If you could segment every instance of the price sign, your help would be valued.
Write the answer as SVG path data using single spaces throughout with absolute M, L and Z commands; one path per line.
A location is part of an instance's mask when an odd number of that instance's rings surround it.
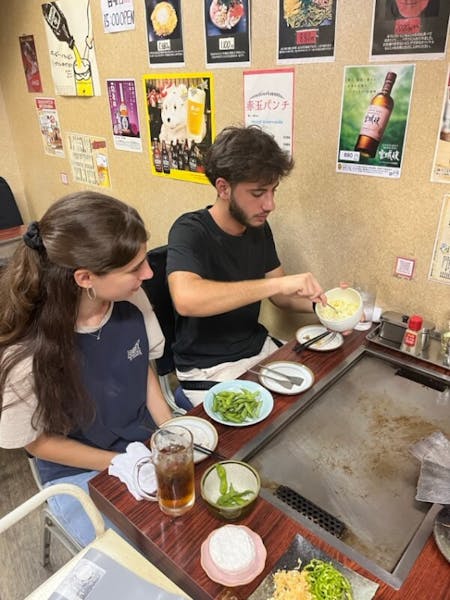
M 135 29 L 135 23 L 134 0 L 101 0 L 103 17 L 104 31 L 106 33 L 112 33 Z

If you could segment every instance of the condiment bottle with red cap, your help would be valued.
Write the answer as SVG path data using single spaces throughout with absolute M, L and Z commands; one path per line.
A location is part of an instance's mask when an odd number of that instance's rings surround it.
M 401 350 L 415 355 L 419 354 L 421 352 L 420 335 L 420 331 L 422 327 L 423 323 L 423 318 L 418 315 L 411 315 L 408 321 L 408 326 L 404 334 L 401 346 Z

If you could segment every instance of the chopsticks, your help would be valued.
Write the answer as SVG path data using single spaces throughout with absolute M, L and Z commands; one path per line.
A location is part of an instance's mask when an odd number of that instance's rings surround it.
M 333 333 L 332 331 L 328 331 L 323 332 L 320 334 L 310 339 L 305 342 L 296 344 L 293 349 L 296 353 L 298 353 L 302 351 L 318 341 L 323 338 Z
M 215 451 L 196 443 L 193 443 L 193 448 L 199 452 L 219 459 L 220 460 L 227 460 L 226 457 Z

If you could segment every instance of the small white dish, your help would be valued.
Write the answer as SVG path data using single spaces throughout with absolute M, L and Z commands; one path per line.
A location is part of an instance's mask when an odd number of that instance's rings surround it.
M 314 382 L 314 374 L 309 368 L 301 364 L 289 361 L 275 361 L 259 367 L 260 371 L 259 380 L 262 385 L 274 392 L 287 395 L 294 395 L 304 392 L 312 386 Z M 303 378 L 303 382 L 299 385 L 294 384 L 291 388 L 287 388 L 273 379 L 268 375 L 282 379 L 282 375 Z M 279 377 L 276 373 L 280 373 Z M 265 366 L 268 369 L 265 371 Z
M 210 450 L 214 450 L 217 446 L 218 442 L 218 434 L 215 426 L 205 419 L 193 416 L 181 416 L 169 420 L 164 423 L 164 425 L 173 424 L 184 426 L 192 433 L 194 443 L 198 444 Z M 193 456 L 195 464 L 208 458 L 207 454 L 194 450 Z
M 337 349 L 344 344 L 344 338 L 339 332 L 332 332 L 336 334 L 329 342 L 327 337 L 323 338 L 307 348 L 308 350 L 321 351 L 328 351 Z M 314 337 L 319 335 L 327 330 L 323 325 L 308 325 L 297 330 L 296 334 L 296 338 L 299 343 L 303 343 L 306 342 Z
M 244 380 L 231 380 L 218 383 L 208 390 L 204 398 L 203 407 L 208 416 L 214 420 L 224 425 L 240 427 L 252 425 L 265 419 L 272 411 L 274 403 L 272 395 L 266 388 L 255 382 Z M 238 392 L 240 390 L 248 390 L 251 392 L 259 391 L 259 398 L 262 402 L 257 416 L 253 418 L 248 418 L 242 422 L 236 422 L 223 419 L 221 415 L 213 410 L 214 395 L 223 391 L 234 391 Z

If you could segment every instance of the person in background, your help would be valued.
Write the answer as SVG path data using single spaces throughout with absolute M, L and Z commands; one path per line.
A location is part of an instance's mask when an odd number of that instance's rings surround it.
M 278 307 L 303 312 L 313 312 L 313 302 L 326 302 L 322 287 L 311 273 L 285 275 L 277 254 L 268 219 L 275 206 L 275 194 L 281 180 L 291 172 L 294 160 L 278 146 L 273 137 L 256 126 L 244 127 L 227 127 L 219 134 L 205 155 L 205 173 L 218 194 L 214 205 L 183 215 L 176 220 L 169 232 L 167 266 L 168 282 L 176 313 L 176 330 L 173 348 L 178 377 L 184 392 L 193 405 L 203 401 L 204 391 L 216 382 L 235 378 L 273 352 L 279 344 L 270 337 L 267 330 L 258 320 L 261 301 L 268 298 Z
M 157 377 L 149 366 L 149 360 L 162 355 L 165 341 L 148 299 L 141 287 L 142 281 L 153 276 L 146 258 L 147 234 L 142 220 L 136 210 L 120 201 L 100 193 L 82 192 L 64 197 L 50 206 L 40 221 L 31 223 L 20 245 L 0 275 L 0 448 L 24 448 L 36 458 L 42 484 L 73 483 L 87 491 L 87 483 L 132 441 L 146 441 L 155 427 L 171 417 L 171 412 L 162 394 Z M 92 525 L 77 500 L 67 495 L 59 495 L 49 499 L 50 507 L 66 528 L 83 546 L 95 537 Z

